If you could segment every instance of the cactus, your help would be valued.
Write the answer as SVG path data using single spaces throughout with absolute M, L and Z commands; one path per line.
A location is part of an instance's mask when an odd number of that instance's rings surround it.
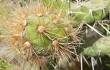
M 109 57 L 108 57 L 110 54 L 110 46 L 109 39 L 110 41 L 110 36 L 107 36 L 100 38 L 94 43 L 90 46 L 87 46 L 87 48 L 84 48 L 82 53 L 81 51 L 81 53 L 85 56 L 89 56 L 91 58 L 91 62 L 92 70 L 94 70 L 95 66 L 97 66 L 98 63 L 100 65 L 101 62 L 101 66 L 100 67 L 99 69 L 100 70 L 100 69 L 101 68 L 101 69 L 108 69 L 109 68 L 105 65 L 108 63 L 110 63 L 109 61 Z M 98 58 L 99 61 L 97 61 Z M 105 67 L 103 68 L 102 68 L 101 67 Z M 106 56 L 107 56 L 107 57 L 106 58 Z M 94 64 L 95 64 L 95 65 L 94 66 Z M 102 66 L 102 64 L 103 64 L 103 65 Z
M 97 0 L 91 1 L 91 0 L 86 2 L 84 1 L 75 3 L 73 2 L 68 1 L 68 2 L 60 0 L 39 0 L 41 1 L 35 4 L 34 6 L 32 2 L 30 6 L 30 2 L 23 2 L 26 0 L 18 0 L 21 1 L 17 3 L 22 3 L 22 6 L 17 7 L 10 13 L 11 17 L 7 18 L 8 22 L 2 21 L 0 21 L 4 23 L 1 25 L 5 27 L 5 32 L 0 31 L 0 33 L 4 33 L 5 34 L 1 34 L 0 38 L 4 36 L 4 40 L 0 43 L 1 48 L 0 53 L 0 58 L 4 58 L 8 60 L 9 62 L 18 66 L 22 70 L 34 70 L 32 69 L 39 70 L 53 70 L 53 68 L 56 70 L 65 69 L 69 69 L 65 67 L 70 67 L 74 66 L 77 68 L 73 68 L 79 70 L 76 65 L 80 65 L 77 63 L 79 63 L 77 59 L 82 56 L 79 56 L 79 49 L 81 48 L 76 47 L 83 41 L 80 37 L 80 31 L 77 27 L 73 28 L 76 24 L 77 25 L 79 26 L 81 22 L 85 21 L 86 23 L 90 24 L 98 20 L 101 20 L 105 18 L 109 13 L 109 6 L 110 0 Z M 84 49 L 82 53 L 85 55 L 92 56 L 99 56 L 108 55 L 110 54 L 109 45 L 109 36 L 100 39 L 97 41 L 91 46 Z M 2 12 L 3 13 L 4 9 Z
M 69 2 L 71 3 L 67 2 L 64 2 L 60 0 L 54 0 L 56 1 L 52 0 L 47 0 L 47 3 L 46 0 L 42 0 L 44 3 L 45 1 L 46 6 L 49 2 L 53 2 L 50 4 L 53 5 L 54 9 L 55 8 L 63 7 L 63 10 L 67 10 L 67 14 L 71 14 L 73 16 L 74 22 L 75 24 L 73 25 L 78 25 L 82 22 L 84 21 L 85 22 L 89 24 L 90 24 L 98 20 L 101 20 L 105 18 L 109 13 L 110 6 L 109 8 L 110 4 L 110 0 L 93 0 L 92 2 L 92 0 L 85 2 L 86 1 L 79 2 L 79 1 L 76 3 Z
M 110 41 L 110 36 L 105 36 L 107 37 L 103 37 L 98 40 L 90 47 L 85 48 L 83 52 L 84 55 L 94 56 L 98 56 L 109 55 L 110 53 L 110 46 L 109 39 Z
M 73 54 L 75 57 L 77 53 L 73 50 L 78 47 L 76 46 L 80 44 L 81 40 L 80 36 L 77 36 L 80 34 L 80 30 L 78 28 L 74 28 L 72 27 L 73 21 L 70 16 L 66 14 L 66 11 L 60 9 L 56 9 L 51 7 L 45 7 L 45 6 L 41 4 L 37 4 L 37 6 L 31 6 L 17 7 L 17 10 L 13 11 L 12 15 L 11 20 L 10 19 L 6 25 L 5 23 L 5 26 L 8 25 L 7 29 L 8 29 L 6 33 L 7 33 L 8 41 L 5 41 L 9 44 L 6 46 L 2 48 L 4 48 L 0 53 L 1 58 L 5 56 L 6 59 L 12 63 L 13 63 L 21 67 L 21 69 L 28 69 L 30 70 L 34 68 L 37 70 L 43 69 L 48 70 L 48 66 L 52 68 L 52 64 L 50 64 L 54 61 L 55 66 L 59 66 L 59 68 L 61 64 L 62 66 L 61 62 L 60 61 L 63 61 L 63 57 L 66 57 L 67 61 L 66 60 L 65 63 L 66 65 L 70 59 L 71 61 Z M 8 53 L 8 55 L 5 54 Z M 32 67 L 29 66 L 32 65 Z M 15 61 L 17 62 L 14 62 Z
M 105 1 L 101 0 L 102 1 L 98 0 L 92 0 L 94 1 L 82 2 L 77 5 L 72 6 L 72 10 L 74 10 L 72 12 L 74 16 L 74 21 L 75 19 L 76 23 L 82 23 L 80 22 L 85 21 L 87 23 L 92 23 L 98 20 L 102 20 L 103 19 L 108 15 L 110 7 L 109 9 L 109 7 L 110 3 L 109 5 L 110 1 L 110 0 L 105 0 L 107 1 L 103 0 Z

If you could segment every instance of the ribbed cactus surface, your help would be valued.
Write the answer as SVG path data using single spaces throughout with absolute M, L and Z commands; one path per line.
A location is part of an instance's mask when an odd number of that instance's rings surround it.
M 67 35 L 68 35 L 65 30 L 65 25 L 66 23 L 62 20 L 66 20 L 63 18 L 62 19 L 62 15 L 58 14 L 54 15 L 56 14 L 50 14 L 52 15 L 47 14 L 49 15 L 36 16 L 38 15 L 34 16 L 29 16 L 27 19 L 27 24 L 24 31 L 25 35 L 25 38 L 31 42 L 36 50 L 38 51 L 42 50 L 42 51 L 46 50 L 45 51 L 49 51 L 51 47 L 51 45 L 56 46 L 58 45 L 58 41 L 65 42 L 69 41 L 68 40 Z M 47 52 L 43 52 L 45 53 Z
M 67 60 L 66 59 L 65 64 L 67 64 L 70 62 L 66 62 L 72 59 L 74 54 L 78 54 L 73 50 L 76 50 L 77 46 L 79 46 L 81 39 L 79 35 L 80 34 L 80 30 L 78 28 L 74 28 L 72 27 L 73 23 L 73 20 L 71 16 L 67 15 L 65 10 L 48 7 L 44 5 L 38 3 L 37 6 L 32 6 L 28 5 L 23 7 L 19 7 L 11 13 L 11 18 L 5 25 L 8 30 L 6 31 L 7 35 L 8 42 L 5 40 L 6 41 L 8 45 L 3 48 L 6 48 L 2 50 L 6 51 L 6 50 L 11 53 L 8 55 L 12 55 L 10 56 L 6 56 L 6 59 L 12 62 L 13 63 L 15 63 L 14 61 L 16 60 L 16 65 L 22 66 L 22 63 L 26 63 L 24 64 L 25 69 L 34 69 L 32 68 L 39 70 L 44 68 L 48 70 L 48 65 L 49 67 L 51 66 L 52 68 L 52 62 L 55 61 L 55 65 L 59 67 L 62 66 L 61 61 L 64 61 L 64 56 Z M 4 54 L 6 53 L 2 53 L 1 56 Z M 46 63 L 51 62 L 48 64 Z M 29 66 L 32 65 L 32 67 Z

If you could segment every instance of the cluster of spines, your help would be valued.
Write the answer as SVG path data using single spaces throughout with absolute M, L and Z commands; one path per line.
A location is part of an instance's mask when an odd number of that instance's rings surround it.
M 45 61 L 48 60 L 48 59 L 42 59 L 46 57 L 46 58 L 49 57 L 49 60 L 50 58 L 53 58 L 53 62 L 55 60 L 56 61 L 56 64 L 60 65 L 61 64 L 60 62 L 63 60 L 65 60 L 65 59 L 62 58 L 65 57 L 67 60 L 66 60 L 66 63 L 69 61 L 69 58 L 71 60 L 72 59 L 72 55 L 74 55 L 75 53 L 73 49 L 75 49 L 77 44 L 80 42 L 80 38 L 77 38 L 78 36 L 77 36 L 80 33 L 79 29 L 76 28 L 75 30 L 72 28 L 72 22 L 73 22 L 71 19 L 69 19 L 69 15 L 65 14 L 65 11 L 63 11 L 61 9 L 53 9 L 51 7 L 49 8 L 48 7 L 44 7 L 44 6 L 40 5 L 36 7 L 31 6 L 31 7 L 26 6 L 26 7 L 21 7 L 19 8 L 18 6 L 17 10 L 13 12 L 13 14 L 12 15 L 13 17 L 10 17 L 14 19 L 9 20 L 8 23 L 6 25 L 8 25 L 7 29 L 8 28 L 8 31 L 7 32 L 8 35 L 7 36 L 9 37 L 10 40 L 10 42 L 8 43 L 9 45 L 7 47 L 4 47 L 5 49 L 3 51 L 8 51 L 9 54 L 9 56 L 6 56 L 7 59 L 9 59 L 10 62 L 14 63 L 20 66 L 21 68 L 23 64 L 24 67 L 26 65 L 28 66 L 29 65 L 30 66 L 32 64 L 33 65 L 32 68 L 34 68 L 34 65 L 36 67 L 38 66 L 38 70 L 40 70 L 40 68 L 43 68 L 43 64 L 45 68 L 45 64 L 46 62 Z M 50 43 L 48 44 L 48 46 L 47 45 L 43 45 L 43 44 L 46 44 L 42 42 L 44 40 L 41 40 L 41 41 L 40 40 L 36 42 L 33 41 L 33 39 L 31 40 L 32 37 L 34 38 L 34 37 L 37 38 L 34 36 L 33 32 L 32 32 L 32 34 L 31 34 L 31 31 L 33 31 L 33 28 L 35 27 L 35 29 L 34 30 L 36 30 L 36 32 L 38 32 L 38 34 L 41 34 L 42 36 L 48 37 L 46 38 L 47 40 L 48 41 L 48 38 L 50 40 Z M 41 51 L 39 52 L 39 48 L 36 48 L 36 47 L 39 47 L 40 46 L 40 48 L 42 48 L 44 50 L 44 53 L 41 52 Z M 48 49 L 47 48 L 46 49 L 43 48 L 48 47 L 50 46 L 50 48 L 49 49 L 51 49 L 48 51 Z M 39 41 L 40 41 L 40 43 L 42 44 L 42 46 L 39 45 L 39 44 L 38 45 Z M 2 55 L 1 56 L 4 54 L 8 52 L 5 52 L 5 53 L 3 52 L 1 53 Z M 46 31 L 49 29 L 49 31 L 52 31 L 50 33 Z M 47 52 L 50 53 L 48 54 L 45 52 L 47 50 Z M 32 26 L 33 28 L 28 28 Z M 41 38 L 39 37 L 40 39 L 43 39 L 42 37 Z M 45 47 L 42 47 L 42 46 L 45 46 Z M 10 26 L 9 24 L 11 24 Z M 33 36 L 30 36 L 33 35 Z M 48 42 L 45 42 L 48 43 Z M 52 57 L 51 56 L 52 55 Z

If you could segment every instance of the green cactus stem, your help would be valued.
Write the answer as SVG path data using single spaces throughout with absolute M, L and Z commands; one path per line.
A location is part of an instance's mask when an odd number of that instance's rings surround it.
M 74 25 L 78 25 L 82 22 L 84 21 L 85 22 L 89 24 L 91 24 L 96 21 L 99 20 L 101 20 L 105 18 L 109 13 L 110 6 L 109 8 L 110 4 L 110 0 L 95 0 L 91 1 L 91 0 L 86 2 L 84 1 L 79 2 L 81 1 L 76 2 L 78 3 L 74 3 L 70 2 L 70 4 L 67 0 L 67 2 L 60 1 L 62 0 L 58 0 L 52 1 L 54 0 L 48 0 L 49 2 L 53 2 L 51 3 L 54 8 L 64 7 L 62 9 L 67 11 L 67 14 L 71 14 L 71 16 L 73 16 L 74 21 Z M 43 1 L 45 0 L 41 0 L 47 5 L 48 2 Z
M 110 42 L 110 36 L 106 36 L 106 37 L 101 38 L 98 40 L 90 47 L 85 48 L 83 52 L 85 54 L 83 55 L 94 56 L 98 56 L 109 55 L 110 53 L 110 45 L 109 40 Z
M 17 9 L 13 11 L 12 15 L 11 20 L 10 19 L 6 25 L 8 25 L 7 36 L 9 35 L 9 39 L 8 37 L 9 42 L 6 41 L 10 47 L 3 49 L 5 51 L 7 50 L 11 53 L 7 53 L 11 55 L 11 56 L 7 58 L 7 56 L 5 57 L 11 61 L 13 60 L 17 60 L 16 61 L 21 68 L 23 64 L 25 68 L 26 67 L 29 67 L 24 64 L 21 63 L 26 63 L 26 64 L 35 66 L 39 70 L 44 67 L 48 70 L 47 63 L 48 62 L 52 63 L 51 62 L 55 61 L 55 65 L 57 65 L 59 61 L 59 59 L 63 61 L 62 57 L 66 56 L 68 60 L 74 58 L 71 56 L 77 53 L 73 50 L 78 47 L 76 46 L 79 45 L 81 41 L 81 39 L 79 36 L 80 30 L 77 28 L 73 29 L 75 28 L 72 27 L 73 21 L 70 16 L 65 13 L 67 12 L 61 9 L 57 9 L 50 7 L 45 7 L 44 5 L 40 4 L 38 5 L 37 3 L 37 6 L 32 6 L 28 5 L 23 7 L 17 7 Z M 1 55 L 6 54 L 2 52 Z M 48 61 L 48 59 L 50 59 L 53 61 Z M 40 58 L 43 57 L 47 59 Z M 13 56 L 16 55 L 15 57 Z M 65 63 L 66 65 L 66 60 Z M 34 62 L 36 63 L 33 63 Z
M 107 1 L 103 0 L 95 0 L 93 1 L 84 2 L 80 2 L 76 5 L 77 4 L 71 4 L 74 6 L 71 6 L 71 7 L 73 11 L 72 12 L 73 14 L 72 15 L 74 16 L 74 20 L 77 21 L 75 22 L 79 24 L 80 23 L 83 21 L 85 21 L 87 23 L 92 23 L 98 20 L 101 20 L 105 18 L 109 13 L 110 6 L 109 8 L 110 4 L 110 0 L 105 0 Z
M 42 50 L 45 52 L 43 53 L 47 53 L 44 51 L 49 51 L 50 47 L 51 49 L 51 45 L 52 43 L 55 47 L 57 45 L 58 41 L 58 40 L 62 42 L 66 42 L 68 40 L 67 35 L 64 28 L 65 23 L 61 21 L 57 22 L 56 20 L 55 22 L 53 18 L 52 20 L 52 15 L 47 15 L 45 16 L 40 17 L 38 16 L 29 16 L 27 19 L 27 23 L 28 23 L 26 27 L 25 28 L 25 32 L 24 30 L 25 36 L 25 38 L 31 42 L 32 44 L 33 42 L 34 48 L 38 51 Z M 58 20 L 60 20 L 59 18 Z

